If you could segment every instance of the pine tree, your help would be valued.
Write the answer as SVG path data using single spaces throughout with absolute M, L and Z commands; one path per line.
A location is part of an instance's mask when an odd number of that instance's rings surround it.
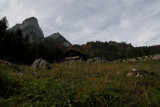
M 4 56 L 5 52 L 4 53 L 5 49 L 5 43 L 7 34 L 8 22 L 7 18 L 5 17 L 1 19 L 0 22 L 0 58 L 2 58 Z

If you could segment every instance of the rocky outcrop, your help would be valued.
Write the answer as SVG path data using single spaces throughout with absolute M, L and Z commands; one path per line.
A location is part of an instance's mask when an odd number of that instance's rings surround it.
M 51 64 L 47 61 L 40 58 L 40 59 L 35 60 L 32 65 L 31 68 L 35 70 L 35 69 L 44 70 L 50 70 L 52 68 Z
M 160 74 L 155 72 L 148 71 L 144 70 L 141 70 L 131 69 L 131 72 L 129 72 L 125 75 L 128 77 L 139 77 L 152 76 L 160 77 Z
M 49 36 L 45 38 L 45 41 L 55 42 L 56 41 L 62 44 L 63 46 L 68 47 L 72 44 L 67 40 L 59 33 L 54 33 Z
M 17 24 L 8 30 L 11 31 L 15 32 L 18 28 L 22 30 L 23 37 L 24 36 L 28 35 L 29 36 L 30 42 L 39 41 L 43 41 L 44 37 L 43 33 L 40 27 L 39 28 L 38 20 L 34 17 L 30 17 L 32 18 L 29 18 L 23 21 L 22 24 Z
M 10 62 L 3 60 L 0 59 L 0 64 L 10 66 L 10 67 L 14 65 Z
M 102 62 L 102 59 L 97 57 L 95 58 L 91 58 L 87 60 L 87 62 L 88 64 L 93 63 L 97 63 Z
M 154 56 L 151 58 L 156 60 L 160 59 L 160 54 L 155 54 L 157 55 L 152 55 Z
M 114 62 L 128 62 L 126 63 L 132 62 L 141 61 L 154 60 L 159 60 L 160 58 L 160 54 L 154 54 L 156 55 L 151 55 L 147 56 L 139 57 L 128 59 L 122 59 L 124 60 L 120 59 L 119 59 Z
M 140 70 L 132 69 L 132 71 L 128 73 L 127 72 L 127 77 L 133 77 L 131 76 L 140 77 L 148 76 L 149 75 L 147 71 L 143 70 Z

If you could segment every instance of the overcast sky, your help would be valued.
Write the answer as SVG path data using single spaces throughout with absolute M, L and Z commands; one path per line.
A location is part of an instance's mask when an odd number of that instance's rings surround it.
M 17 23 L 22 23 L 23 20 L 32 16 L 36 17 L 38 19 L 40 26 L 43 31 L 44 35 L 47 36 L 53 33 L 59 32 L 68 40 L 73 44 L 83 44 L 89 41 L 115 41 L 119 42 L 123 41 L 128 43 L 132 43 L 135 46 L 149 45 L 153 45 L 160 44 L 160 0 L 0 0 L 0 18 L 6 16 L 9 21 L 9 27 L 13 26 Z

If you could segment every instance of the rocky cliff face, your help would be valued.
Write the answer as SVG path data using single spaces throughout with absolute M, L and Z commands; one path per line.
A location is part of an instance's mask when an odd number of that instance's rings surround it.
M 43 33 L 40 27 L 39 28 L 38 20 L 34 17 L 30 17 L 32 18 L 29 18 L 23 21 L 22 24 L 17 24 L 8 30 L 15 32 L 18 28 L 22 30 L 23 37 L 24 36 L 29 35 L 30 41 L 30 42 L 39 41 L 43 41 L 44 37 Z
M 71 45 L 71 43 L 64 38 L 60 33 L 54 33 L 51 35 L 45 38 L 44 37 L 43 33 L 40 27 L 39 26 L 38 21 L 35 17 L 31 17 L 31 18 L 26 19 L 21 23 L 23 24 L 17 24 L 8 30 L 11 31 L 15 32 L 18 28 L 22 30 L 22 32 L 23 36 L 24 36 L 28 35 L 30 39 L 30 42 L 38 41 L 38 42 L 46 40 L 45 41 L 55 42 L 56 41 L 62 44 L 63 46 L 67 47 Z
M 60 42 L 63 46 L 67 47 L 71 45 L 71 43 L 67 40 L 59 33 L 54 33 L 44 39 L 47 41 L 47 40 L 52 41 L 54 42 L 55 41 Z

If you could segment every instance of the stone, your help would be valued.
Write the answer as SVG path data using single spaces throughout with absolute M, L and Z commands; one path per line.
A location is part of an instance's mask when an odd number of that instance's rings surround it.
M 127 72 L 127 77 L 131 77 L 135 75 L 134 73 L 130 72 L 128 74 Z
M 141 61 L 143 61 L 143 58 L 141 57 L 137 57 L 136 60 Z
M 12 66 L 14 65 L 12 63 L 7 61 L 3 61 L 4 66 L 5 65 Z
M 144 70 L 141 70 L 131 69 L 132 72 L 129 72 L 127 75 L 127 77 L 133 77 L 131 76 L 140 77 L 144 77 L 148 75 L 148 72 Z
M 144 56 L 145 60 L 149 60 L 150 59 L 149 56 L 145 56 L 145 58 Z
M 40 58 L 40 59 L 35 60 L 32 65 L 31 68 L 35 70 L 35 69 L 44 70 L 50 70 L 52 68 L 51 64 L 47 61 Z
M 151 58 L 156 60 L 160 59 L 160 54 L 155 54 L 157 55 L 152 55 L 154 56 Z
M 122 59 L 118 59 L 117 62 L 123 62 Z
M 131 58 L 133 59 L 128 59 L 129 62 L 136 62 L 137 61 L 136 58 Z
M 135 72 L 137 70 L 133 68 L 134 69 L 130 69 Z
M 122 73 L 118 72 L 117 71 L 117 75 L 120 75 Z
M 13 66 L 13 64 L 12 63 L 5 60 L 0 60 L 0 64 L 9 66 Z
M 135 73 L 140 75 L 147 76 L 148 74 L 148 72 L 144 70 L 137 70 L 139 71 L 135 71 Z
M 95 57 L 96 58 L 91 58 L 87 60 L 87 63 L 97 63 L 102 62 L 101 58 Z
M 136 77 L 144 77 L 144 75 L 140 74 L 136 74 Z

